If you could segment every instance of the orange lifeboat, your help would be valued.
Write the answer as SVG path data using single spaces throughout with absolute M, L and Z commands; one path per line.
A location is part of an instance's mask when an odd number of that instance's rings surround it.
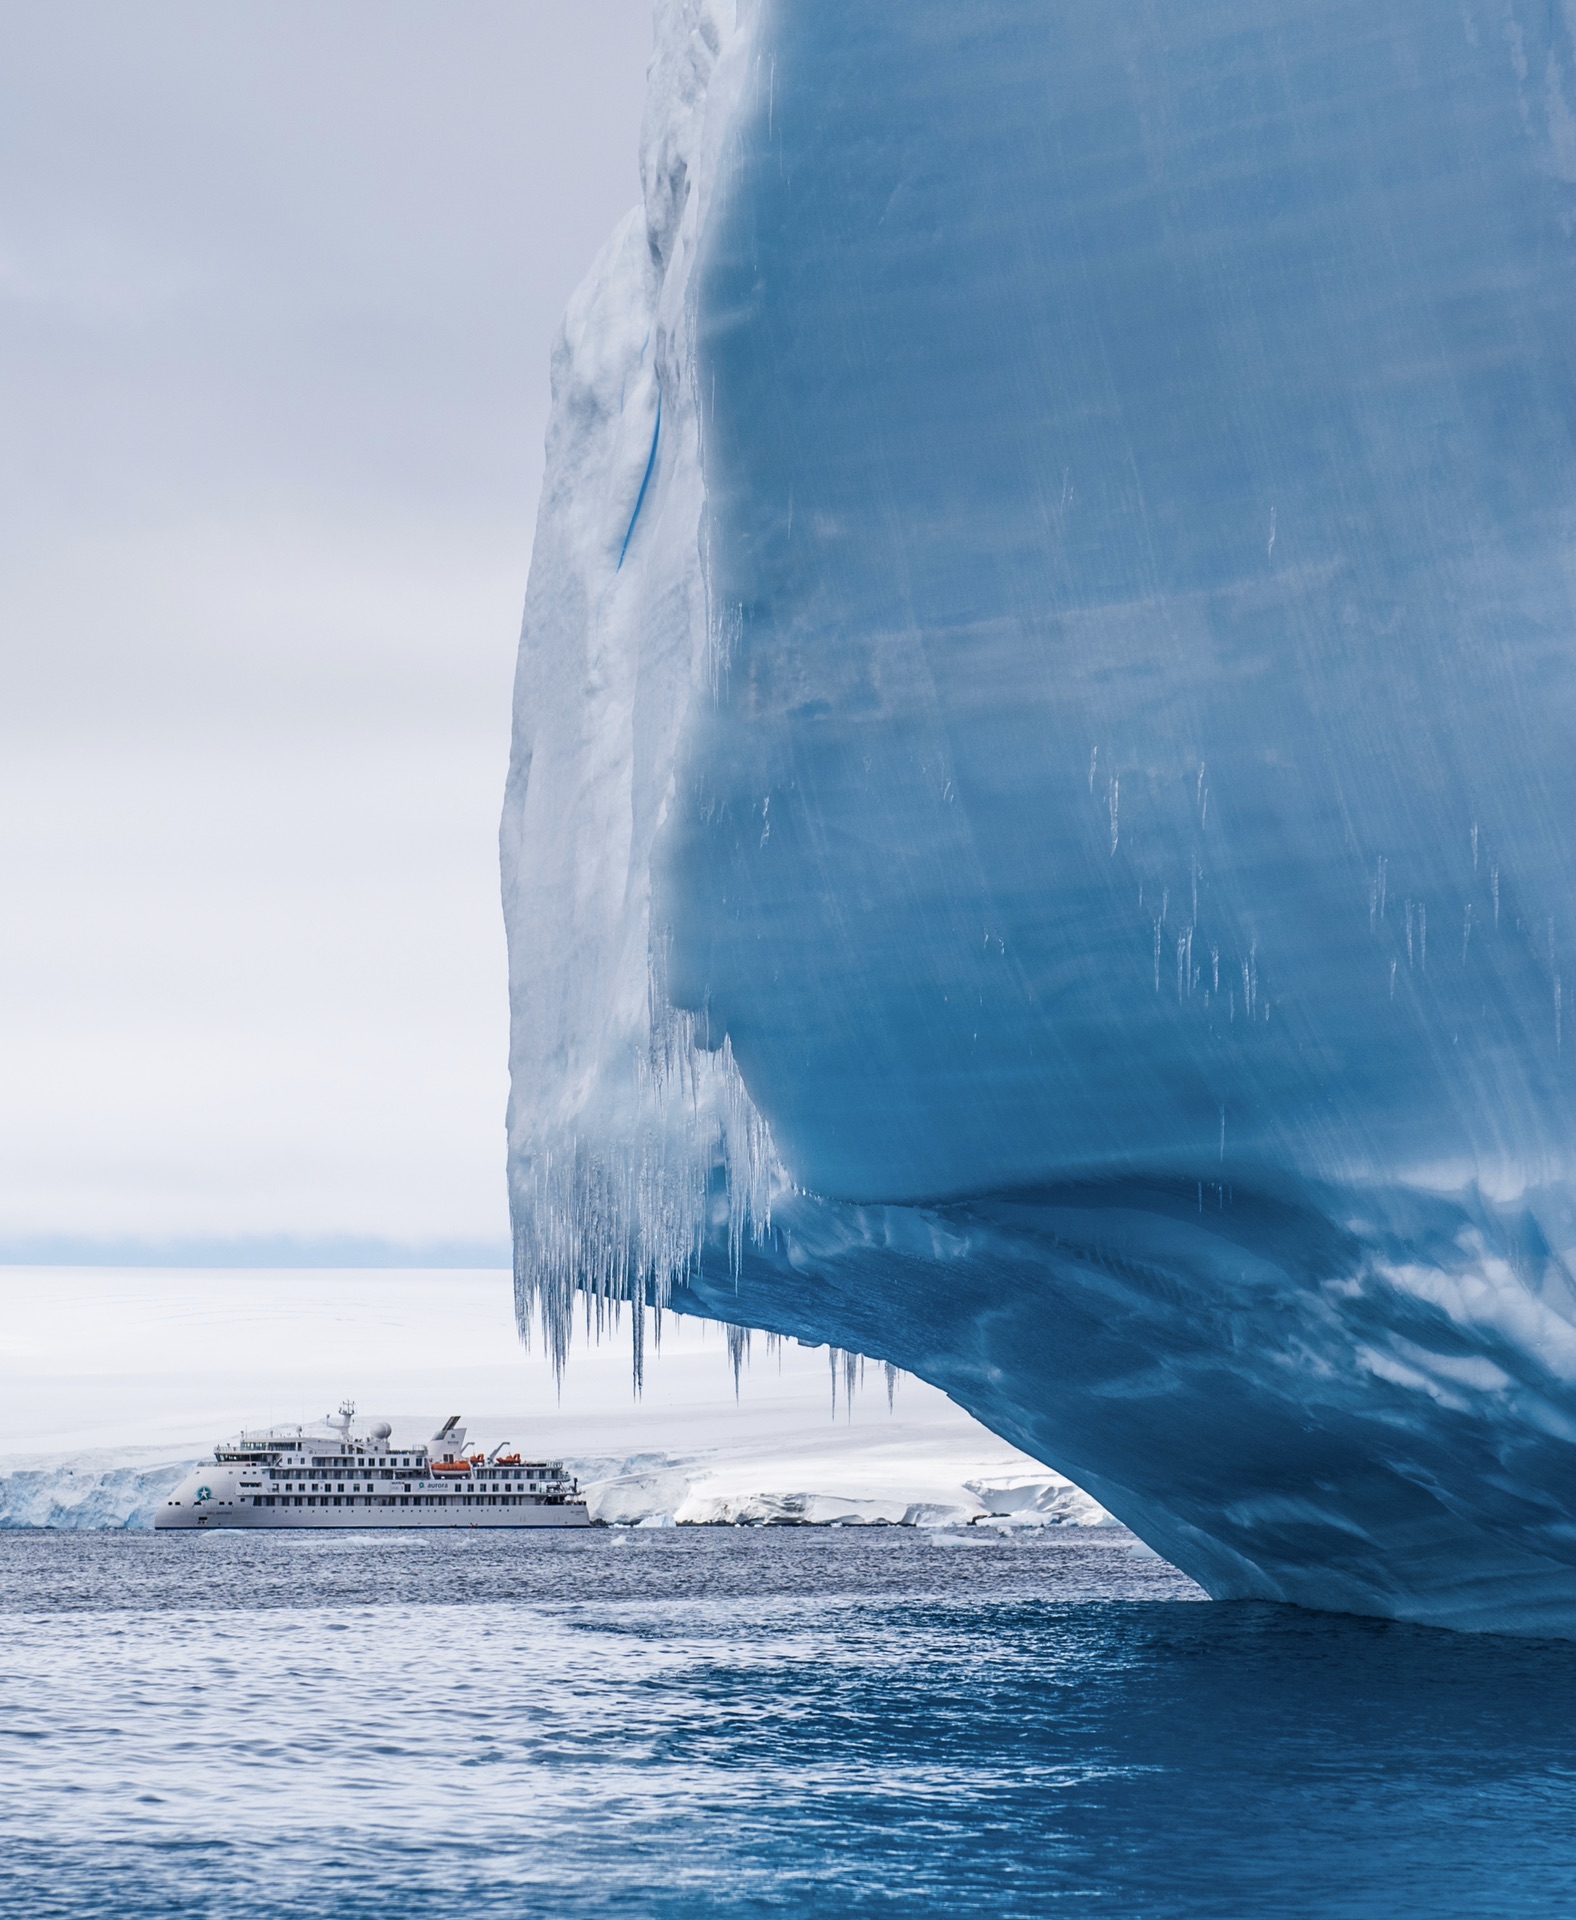
M 469 1474 L 472 1464 L 469 1460 L 430 1462 L 430 1471 L 434 1474 Z

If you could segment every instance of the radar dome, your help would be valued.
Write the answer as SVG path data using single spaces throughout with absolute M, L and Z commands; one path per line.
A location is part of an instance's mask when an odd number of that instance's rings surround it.
M 371 1438 L 378 1441 L 387 1440 L 391 1434 L 391 1427 L 388 1422 L 380 1421 L 372 1424 L 368 1430 Z

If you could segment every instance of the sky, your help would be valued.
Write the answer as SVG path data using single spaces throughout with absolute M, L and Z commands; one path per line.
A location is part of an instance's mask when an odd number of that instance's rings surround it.
M 0 1258 L 95 1247 L 106 1254 L 390 1242 L 418 1251 L 503 1249 L 507 1006 L 495 853 L 514 657 L 542 459 L 551 343 L 569 294 L 638 190 L 638 130 L 650 31 L 650 0 L 137 0 L 0 5 L 0 1195 Z

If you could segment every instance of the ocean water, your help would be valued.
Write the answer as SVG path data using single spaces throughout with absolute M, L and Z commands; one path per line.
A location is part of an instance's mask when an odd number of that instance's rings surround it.
M 0 1911 L 9 1916 L 427 1917 L 769 1914 L 1238 1916 L 1545 1915 L 1576 1911 L 1576 1646 L 1478 1637 L 1252 1605 L 1215 1605 L 1120 1532 L 997 1539 L 891 1530 L 685 1529 L 543 1538 L 10 1535 L 0 1542 Z

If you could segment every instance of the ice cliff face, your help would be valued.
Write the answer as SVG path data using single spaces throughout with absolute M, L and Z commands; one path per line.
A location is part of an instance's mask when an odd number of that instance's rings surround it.
M 671 821 L 679 741 L 710 662 L 709 600 L 699 546 L 704 508 L 692 284 L 720 157 L 744 78 L 746 39 L 729 4 L 687 0 L 660 15 L 641 157 L 646 201 L 614 233 L 571 306 L 555 356 L 548 456 L 517 675 L 514 746 L 501 835 L 505 914 L 511 949 L 510 1173 L 518 1271 L 561 1354 L 575 1289 L 638 1304 L 696 1263 L 712 1216 L 713 1169 L 727 1168 L 721 1199 L 735 1253 L 749 1225 L 762 1230 L 769 1214 L 769 1141 L 741 1082 L 725 1033 L 716 1047 L 692 1013 L 676 1008 L 665 987 L 666 930 L 652 916 L 652 884 L 659 840 Z
M 1576 1633 L 1576 1235 L 1573 839 L 1576 828 L 1576 17 L 1533 0 L 1224 0 L 1067 10 L 1021 0 L 861 9 L 777 0 L 755 12 L 680 0 L 661 9 L 644 148 L 645 206 L 612 240 L 566 322 L 524 638 L 503 855 L 515 994 L 511 1174 L 521 1292 L 562 1340 L 573 1294 L 660 1300 L 868 1352 L 914 1370 L 1079 1484 L 1210 1589 L 1469 1626 Z

